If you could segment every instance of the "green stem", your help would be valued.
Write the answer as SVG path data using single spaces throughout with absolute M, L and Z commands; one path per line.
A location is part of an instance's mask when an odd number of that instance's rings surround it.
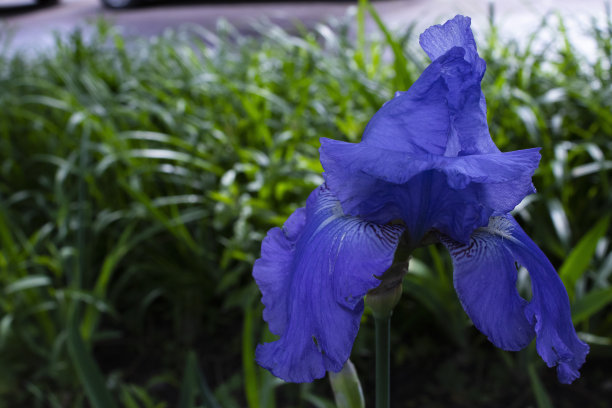
M 366 297 L 366 304 L 370 307 L 375 321 L 376 353 L 376 408 L 390 408 L 390 320 L 393 309 L 397 304 L 402 294 L 402 280 L 408 269 L 408 261 L 395 263 L 382 275 L 380 285 L 374 289 L 369 291 Z
M 390 313 L 385 317 L 375 318 L 376 364 L 376 408 L 390 408 L 390 317 Z

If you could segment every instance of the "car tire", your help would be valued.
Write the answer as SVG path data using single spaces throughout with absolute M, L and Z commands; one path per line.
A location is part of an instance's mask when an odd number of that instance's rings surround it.
M 101 0 L 104 6 L 108 8 L 116 9 L 133 7 L 139 4 L 141 2 L 138 0 Z
M 56 0 L 36 0 L 36 4 L 40 6 L 44 6 L 57 4 L 60 1 Z

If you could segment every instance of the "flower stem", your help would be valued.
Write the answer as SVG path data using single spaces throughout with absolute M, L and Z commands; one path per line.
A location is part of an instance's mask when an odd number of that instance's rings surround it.
M 402 294 L 402 280 L 408 269 L 408 261 L 393 264 L 381 277 L 381 284 L 376 288 L 369 291 L 366 297 L 366 303 L 372 311 L 375 323 L 376 377 L 376 408 L 390 408 L 390 319 L 394 308 L 397 304 Z
M 385 317 L 375 318 L 376 364 L 376 408 L 390 408 L 390 314 Z

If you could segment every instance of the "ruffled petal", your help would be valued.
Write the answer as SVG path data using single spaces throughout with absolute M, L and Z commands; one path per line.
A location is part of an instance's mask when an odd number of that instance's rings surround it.
M 459 48 L 455 48 L 427 67 L 421 75 L 408 91 L 397 93 L 395 97 L 384 104 L 369 122 L 363 134 L 362 141 L 371 145 L 398 151 L 417 153 L 427 153 L 443 155 L 446 150 L 452 124 L 454 106 L 450 106 L 448 100 L 451 93 L 455 92 L 454 88 L 460 87 L 462 81 L 470 81 L 471 66 L 463 59 L 464 51 Z M 473 92 L 480 93 L 480 89 L 476 88 Z
M 255 262 L 253 274 L 262 294 L 262 302 L 265 306 L 263 313 L 263 318 L 269 325 L 269 329 L 273 334 L 280 335 L 285 332 L 288 319 L 287 309 L 283 303 L 277 300 L 286 297 L 287 285 L 290 279 L 290 273 L 293 260 L 293 247 L 304 227 L 306 220 L 306 208 L 298 208 L 288 219 L 282 228 L 272 228 L 262 242 L 261 257 Z
M 486 69 L 486 62 L 479 57 L 475 41 L 470 26 L 472 20 L 468 17 L 458 15 L 442 25 L 436 25 L 429 28 L 420 36 L 420 45 L 434 62 L 448 53 L 457 48 L 464 50 L 463 59 L 471 66 L 469 78 L 465 78 L 449 87 L 448 103 L 459 114 L 453 115 L 451 130 L 445 154 L 452 156 L 463 152 L 463 154 L 492 153 L 498 150 L 489 135 L 486 119 L 486 105 L 485 98 L 480 88 L 480 83 Z
M 518 262 L 529 270 L 531 278 L 533 297 L 525 312 L 527 317 L 534 325 L 536 333 L 536 347 L 538 352 L 549 367 L 557 366 L 557 372 L 560 382 L 567 384 L 572 382 L 580 376 L 579 369 L 583 364 L 590 348 L 577 337 L 571 318 L 570 304 L 566 290 L 556 271 L 540 248 L 530 239 L 513 218 L 507 217 L 512 228 L 514 252 Z
M 417 242 L 428 229 L 434 227 L 458 241 L 466 243 L 474 229 L 486 225 L 490 216 L 505 214 L 512 210 L 525 196 L 534 192 L 531 177 L 540 159 L 539 148 L 505 153 L 496 153 L 451 157 L 420 153 L 406 153 L 373 146 L 364 143 L 354 144 L 321 138 L 321 162 L 324 168 L 326 182 L 342 203 L 343 208 L 346 213 L 363 217 L 371 222 L 384 223 L 400 217 L 408 227 L 410 234 Z
M 278 377 L 291 382 L 308 382 L 324 376 L 327 371 L 338 372 L 349 357 L 363 310 L 363 296 L 381 282 L 377 277 L 383 274 L 391 265 L 396 248 L 403 230 L 400 226 L 379 226 L 343 214 L 339 202 L 326 187 L 322 186 L 313 192 L 309 198 L 305 209 L 298 210 L 288 221 L 284 231 L 277 228 L 270 230 L 262 246 L 262 257 L 256 261 L 253 275 L 262 292 L 262 301 L 265 305 L 264 318 L 269 324 L 272 332 L 280 336 L 279 340 L 257 346 L 256 361 Z
M 421 44 L 433 61 L 407 92 L 399 92 L 376 113 L 366 127 L 362 140 L 358 145 L 322 139 L 320 152 L 327 184 L 341 202 L 345 213 L 362 217 L 371 222 L 384 223 L 399 217 L 407 226 L 413 245 L 432 227 L 458 241 L 466 243 L 474 229 L 486 225 L 490 216 L 499 216 L 508 213 L 527 195 L 534 192 L 531 177 L 540 159 L 537 149 L 506 153 L 501 153 L 490 138 L 486 117 L 486 107 L 480 84 L 486 63 L 478 56 L 470 25 L 470 18 L 458 16 L 441 26 L 431 27 L 421 37 Z
M 579 377 L 579 371 L 590 348 L 578 338 L 572 323 L 568 296 L 562 283 L 553 267 L 542 252 L 524 232 L 511 216 L 493 217 L 488 226 L 475 231 L 468 246 L 462 245 L 445 237 L 440 237 L 453 257 L 455 287 L 461 303 L 477 328 L 481 331 L 498 347 L 509 350 L 517 350 L 527 346 L 535 333 L 537 351 L 549 367 L 557 366 L 559 382 L 570 383 Z M 531 277 L 533 298 L 528 303 L 517 294 L 516 285 L 516 262 L 527 268 Z
M 419 42 L 422 48 L 433 61 L 445 54 L 454 47 L 464 48 L 465 52 L 464 58 L 472 65 L 485 63 L 478 56 L 476 44 L 470 28 L 471 22 L 471 18 L 460 15 L 456 15 L 453 19 L 449 20 L 443 25 L 433 25 L 420 35 Z
M 432 62 L 408 91 L 396 93 L 396 97 L 386 103 L 373 117 L 364 131 L 363 142 L 375 146 L 405 152 L 452 156 L 499 152 L 489 134 L 486 115 L 486 104 L 480 85 L 486 66 L 485 62 L 478 56 L 475 43 L 470 28 L 470 18 L 458 16 L 441 26 L 430 27 L 421 37 L 421 43 L 426 52 L 431 56 Z
M 388 149 L 376 147 L 361 143 L 354 144 L 325 138 L 321 138 L 321 161 L 327 173 L 344 171 L 348 174 L 363 173 L 393 184 L 404 184 L 417 174 L 429 170 L 438 170 L 448 176 L 449 186 L 456 189 L 463 189 L 470 183 L 495 184 L 507 182 L 528 174 L 530 178 L 538 165 L 540 159 L 539 148 L 535 148 L 509 152 L 450 157 L 419 153 L 409 153 Z

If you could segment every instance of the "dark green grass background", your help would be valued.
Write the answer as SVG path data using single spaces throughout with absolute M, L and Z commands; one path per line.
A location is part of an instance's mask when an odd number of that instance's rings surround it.
M 397 90 L 406 90 L 428 63 L 412 28 L 393 34 L 380 24 L 381 35 L 364 35 L 365 2 L 355 17 L 289 33 L 275 26 L 262 26 L 257 37 L 244 36 L 222 21 L 214 33 L 195 28 L 143 41 L 126 41 L 102 21 L 95 36 L 87 41 L 77 32 L 67 41 L 58 41 L 56 54 L 25 57 L 0 53 L 0 408 L 12 407 L 332 407 L 333 396 L 326 380 L 304 385 L 283 384 L 253 363 L 254 345 L 271 337 L 262 321 L 259 294 L 250 274 L 266 231 L 284 220 L 321 181 L 318 151 L 320 136 L 356 142 L 369 118 Z M 416 252 L 392 326 L 392 399 L 394 407 L 607 407 L 612 399 L 612 255 L 608 223 L 612 200 L 612 20 L 584 27 L 596 50 L 589 53 L 568 39 L 561 18 L 551 14 L 524 42 L 501 38 L 494 26 L 475 28 L 480 51 L 489 66 L 483 82 L 492 137 L 502 151 L 542 146 L 542 162 L 533 179 L 538 193 L 527 198 L 516 211 L 517 218 L 558 269 L 570 294 L 576 329 L 592 347 L 581 379 L 571 386 L 558 385 L 554 370 L 546 368 L 531 346 L 518 354 L 496 350 L 470 323 L 453 293 L 451 264 L 443 249 L 432 247 Z M 351 357 L 361 376 L 367 401 L 373 401 L 373 321 L 367 310 Z M 518 288 L 529 299 L 529 276 L 520 270 Z M 357 18 L 357 32 L 350 35 L 349 22 Z

